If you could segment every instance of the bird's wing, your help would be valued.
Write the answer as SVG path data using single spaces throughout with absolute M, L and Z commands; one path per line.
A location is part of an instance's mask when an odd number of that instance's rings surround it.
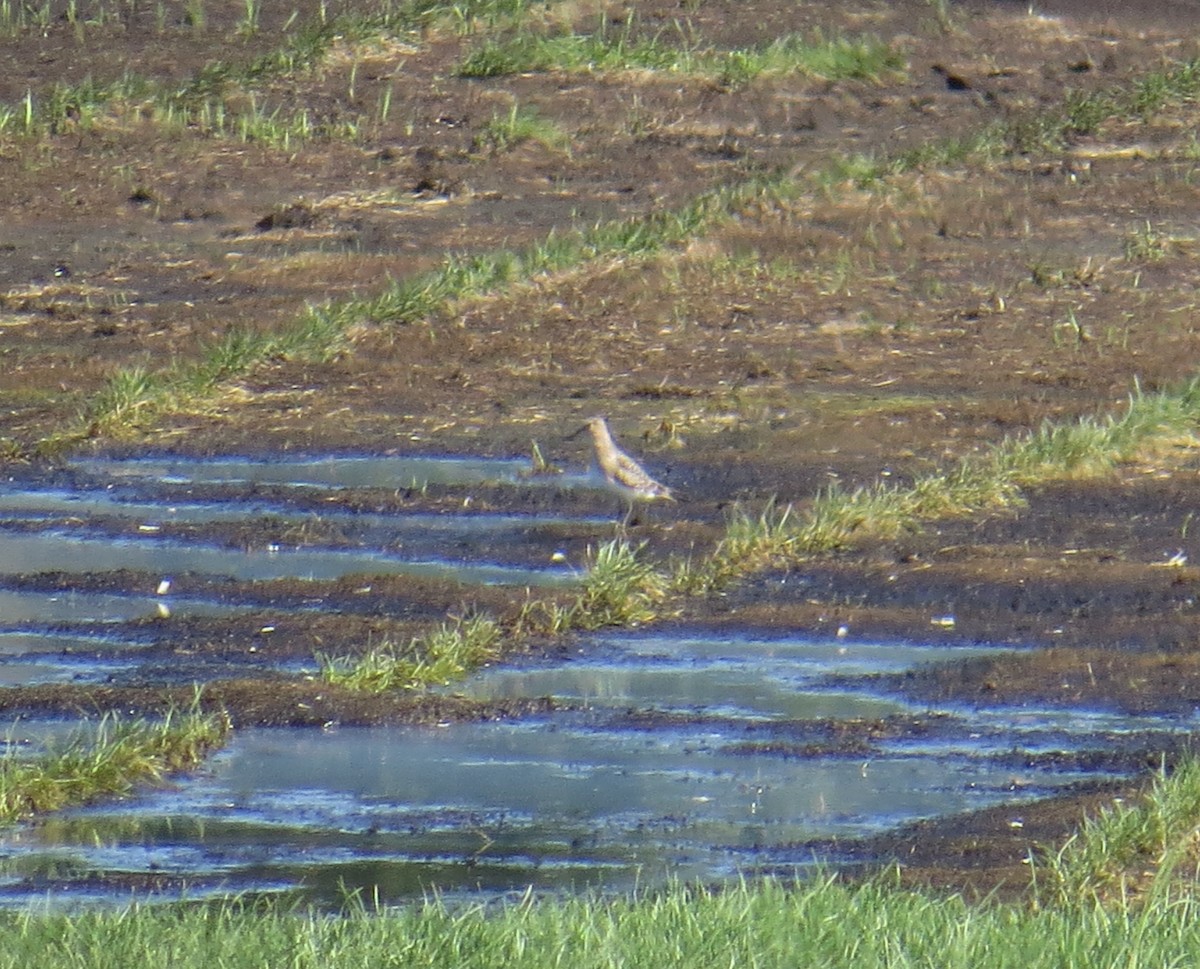
M 649 477 L 642 467 L 633 459 L 627 454 L 619 450 L 614 453 L 616 465 L 623 474 L 630 477 L 648 478 Z
M 635 461 L 627 455 L 618 451 L 616 457 L 621 479 L 628 485 L 638 490 L 673 500 L 672 490 L 654 479 Z
M 626 455 L 621 455 L 618 464 L 622 478 L 627 484 L 640 489 L 658 486 L 657 482 L 635 461 Z

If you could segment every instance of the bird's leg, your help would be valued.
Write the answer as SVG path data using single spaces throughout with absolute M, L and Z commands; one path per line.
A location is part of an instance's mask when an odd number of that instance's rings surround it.
M 622 532 L 632 525 L 637 526 L 640 522 L 640 518 L 635 518 L 636 507 L 633 498 L 628 498 L 625 503 L 626 507 L 626 511 L 621 523 Z

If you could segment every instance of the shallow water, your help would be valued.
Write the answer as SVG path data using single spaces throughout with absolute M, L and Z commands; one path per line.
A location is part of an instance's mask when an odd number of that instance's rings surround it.
M 74 591 L 55 580 L 55 592 L 0 591 L 0 631 L 47 638 L 45 645 L 30 644 L 29 653 L 52 653 L 55 624 L 98 624 L 227 615 L 248 608 L 180 596 L 170 591 L 171 579 L 187 572 L 242 582 L 267 580 L 330 581 L 349 575 L 394 574 L 461 582 L 467 590 L 473 585 L 556 586 L 578 582 L 577 566 L 557 549 L 557 527 L 602 527 L 605 519 L 487 513 L 433 514 L 429 512 L 378 514 L 346 510 L 333 501 L 319 512 L 293 512 L 254 498 L 198 502 L 179 501 L 177 494 L 159 494 L 155 482 L 252 481 L 300 487 L 347 489 L 363 485 L 394 484 L 399 474 L 434 483 L 519 481 L 526 462 L 473 459 L 378 459 L 353 457 L 288 461 L 85 461 L 78 468 L 88 472 L 80 488 L 0 483 L 0 577 L 83 572 L 96 576 L 125 569 L 120 589 L 104 593 Z M 74 666 L 65 671 L 56 663 L 25 663 L 12 655 L 0 659 L 0 681 L 7 685 L 81 678 Z M 271 541 L 261 536 L 263 524 L 286 535 L 293 524 L 303 540 L 305 524 L 344 523 L 346 533 L 337 547 Z M 244 523 L 247 548 L 229 547 L 227 532 L 205 542 L 204 525 Z M 186 541 L 163 529 L 184 524 L 200 529 Z
M 204 524 L 239 521 L 268 516 L 281 522 L 301 524 L 313 520 L 345 522 L 369 528 L 388 528 L 405 532 L 458 532 L 472 534 L 536 529 L 549 531 L 558 526 L 577 524 L 603 525 L 611 519 L 588 516 L 569 517 L 547 514 L 462 513 L 453 515 L 416 512 L 389 515 L 358 511 L 344 511 L 334 506 L 315 512 L 299 513 L 266 501 L 189 502 L 174 500 L 163 502 L 147 501 L 98 490 L 71 492 L 57 490 L 35 491 L 0 491 L 0 518 L 12 521 L 50 521 L 62 517 L 117 516 L 134 520 L 149 528 L 175 524 Z
M 12 905 L 48 893 L 68 903 L 103 877 L 111 899 L 131 873 L 154 874 L 161 897 L 241 890 L 293 893 L 323 905 L 337 905 L 345 890 L 361 889 L 389 904 L 413 900 L 436 890 L 451 899 L 487 897 L 526 889 L 554 892 L 654 885 L 669 877 L 715 879 L 831 859 L 807 843 L 870 834 L 912 819 L 1009 802 L 1019 820 L 1021 803 L 1095 774 L 1075 770 L 1009 767 L 1012 750 L 1076 750 L 1096 734 L 1187 728 L 1155 719 L 1020 710 L 1011 720 L 999 712 L 949 711 L 930 734 L 875 740 L 867 753 L 790 755 L 754 746 L 824 722 L 824 718 L 923 717 L 927 712 L 873 692 L 869 674 L 959 651 L 936 647 L 796 639 L 742 639 L 725 635 L 621 635 L 591 643 L 589 660 L 539 668 L 486 670 L 463 687 L 475 697 L 554 694 L 585 700 L 588 707 L 522 723 L 460 724 L 429 728 L 336 728 L 325 732 L 246 729 L 200 772 L 128 802 L 72 811 L 0 838 L 0 891 Z M 687 713 L 693 718 L 629 721 L 626 712 Z M 859 688 L 827 689 L 821 680 L 863 674 Z
M 0 533 L 0 575 L 68 571 L 98 571 L 129 569 L 165 576 L 186 572 L 224 576 L 245 581 L 278 579 L 329 580 L 352 574 L 402 574 L 454 578 L 466 583 L 532 585 L 540 586 L 573 583 L 578 577 L 565 568 L 526 568 L 482 562 L 408 559 L 373 549 L 363 550 L 281 547 L 241 550 L 175 542 L 167 540 L 88 537 L 51 531 L 34 533 Z
M 728 629 L 630 633 L 584 638 L 571 661 L 487 670 L 451 690 L 482 699 L 554 695 L 571 708 L 529 722 L 327 730 L 241 729 L 227 749 L 198 772 L 126 801 L 70 811 L 0 834 L 0 904 L 99 902 L 244 890 L 288 893 L 329 906 L 356 889 L 391 904 L 435 892 L 471 899 L 522 891 L 618 890 L 677 877 L 715 880 L 831 859 L 810 846 L 814 840 L 862 836 L 917 818 L 1008 802 L 1015 806 L 1099 773 L 1025 765 L 1023 753 L 1135 748 L 1141 732 L 1171 733 L 1193 724 L 1065 710 L 924 710 L 878 690 L 873 675 L 994 652 L 991 648 L 776 636 Z M 79 490 L 0 487 L 0 576 L 126 569 L 123 588 L 145 575 L 145 593 L 0 591 L 0 685 L 118 678 L 141 671 L 140 644 L 115 642 L 104 631 L 118 622 L 155 617 L 154 636 L 169 638 L 173 620 L 229 611 L 228 606 L 174 596 L 161 580 L 188 571 L 230 579 L 329 579 L 352 573 L 406 573 L 454 577 L 464 584 L 512 582 L 529 585 L 577 581 L 571 566 L 549 556 L 544 520 L 513 515 L 357 515 L 336 508 L 318 519 L 353 522 L 358 546 L 237 549 L 158 536 L 156 525 L 254 522 L 279 510 L 257 501 L 199 502 L 158 501 L 153 482 L 252 481 L 307 488 L 379 487 L 408 477 L 431 487 L 468 481 L 528 484 L 521 461 L 338 458 L 294 461 L 88 461 L 89 485 Z M 23 753 L 64 727 L 21 723 Z M 488 547 L 537 566 L 496 563 L 471 552 Z M 216 658 L 210 666 L 184 667 L 184 676 L 232 675 Z M 137 533 L 136 537 L 105 535 L 99 519 Z M 555 524 L 598 526 L 595 520 L 564 518 Z M 545 487 L 576 487 L 571 479 L 550 478 Z M 104 484 L 134 480 L 151 485 L 119 489 Z M 449 547 L 458 555 L 422 558 Z
M 727 636 L 641 634 L 606 638 L 607 648 L 589 648 L 587 658 L 538 667 L 500 669 L 454 688 L 476 698 L 552 695 L 591 704 L 680 709 L 753 717 L 879 717 L 910 709 L 896 700 L 821 685 L 833 676 L 859 676 L 904 670 L 920 663 L 994 653 L 995 649 L 859 642 L 835 638 L 757 638 L 731 631 Z
M 372 488 L 421 488 L 431 485 L 510 484 L 533 485 L 553 488 L 586 485 L 591 479 L 582 475 L 530 475 L 530 460 L 465 457 L 413 457 L 339 456 L 324 457 L 281 458 L 276 460 L 225 458 L 204 460 L 147 458 L 123 460 L 92 459 L 78 462 L 80 469 L 119 478 L 148 478 L 170 483 L 238 483 L 279 484 L 294 487 Z
M 238 608 L 218 603 L 175 596 L 155 596 L 150 589 L 143 595 L 128 595 L 74 592 L 70 590 L 42 592 L 0 590 L 0 630 L 36 635 L 47 626 L 65 622 L 104 624 L 142 619 L 190 616 L 221 616 L 237 612 Z
M 801 761 L 727 753 L 713 730 L 645 734 L 558 721 L 531 725 L 461 725 L 435 729 L 353 729 L 320 735 L 264 730 L 244 731 L 204 774 L 182 781 L 177 788 L 125 804 L 67 813 L 34 829 L 0 840 L 4 871 L 28 875 L 41 869 L 146 870 L 229 889 L 302 888 L 311 899 L 330 905 L 329 887 L 343 880 L 349 889 L 383 887 L 385 902 L 404 901 L 430 891 L 553 889 L 598 885 L 611 890 L 658 883 L 668 876 L 721 878 L 777 861 L 806 839 L 871 833 L 912 818 L 982 806 L 1013 798 L 1011 775 L 969 755 L 928 757 L 903 752 L 862 761 L 832 758 Z M 1017 798 L 1046 793 L 1077 776 L 1047 772 Z
M 396 487 L 398 481 L 421 486 L 472 483 L 538 483 L 548 487 L 573 487 L 588 479 L 577 476 L 522 477 L 529 462 L 497 459 L 340 457 L 285 460 L 86 460 L 77 466 L 89 474 L 93 486 L 73 491 L 0 485 L 0 515 L 12 523 L 47 522 L 43 530 L 0 529 L 0 574 L 131 569 L 166 575 L 188 571 L 248 580 L 289 578 L 323 580 L 354 573 L 396 573 L 455 578 L 465 583 L 551 585 L 577 581 L 575 572 L 554 561 L 553 528 L 564 525 L 599 526 L 606 519 L 503 514 L 378 514 L 347 512 L 333 504 L 319 513 L 291 513 L 260 501 L 192 502 L 141 500 L 110 490 L 128 480 L 182 484 L 251 483 L 313 488 Z M 279 542 L 262 548 L 229 549 L 198 541 L 182 542 L 158 534 L 164 525 L 254 522 L 265 517 L 284 525 L 314 521 L 351 523 L 360 536 L 361 549 L 309 547 Z M 489 535 L 492 546 L 505 551 L 529 546 L 522 563 L 473 560 L 462 556 L 461 549 L 479 535 Z M 135 537 L 89 534 L 87 520 L 98 515 L 127 521 Z M 52 527 L 64 517 L 77 527 Z

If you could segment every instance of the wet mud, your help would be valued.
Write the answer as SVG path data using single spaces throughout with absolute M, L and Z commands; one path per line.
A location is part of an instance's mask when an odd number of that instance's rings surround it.
M 229 712 L 235 727 L 258 726 L 313 727 L 392 725 L 430 725 L 501 720 L 542 715 L 560 708 L 552 698 L 532 698 L 521 701 L 486 703 L 460 698 L 413 693 L 365 694 L 314 681 L 298 682 L 278 676 L 240 680 L 213 680 L 199 692 L 200 709 Z M 11 715 L 93 716 L 113 711 L 132 717 L 160 715 L 170 710 L 190 707 L 198 695 L 194 683 L 183 686 L 102 686 L 83 688 L 50 685 L 8 690 L 0 697 L 0 709 Z
M 820 846 L 845 862 L 849 876 L 893 870 L 901 884 L 958 892 L 975 901 L 1028 900 L 1034 865 L 1073 835 L 1084 821 L 1120 805 L 1135 803 L 1143 788 L 1127 783 L 1111 782 L 1083 786 L 1073 793 L 1016 807 L 1003 806 L 917 822 L 877 837 L 851 841 L 827 842 Z M 811 844 L 798 847 L 797 857 L 819 846 Z M 880 858 L 890 859 L 892 865 L 880 865 Z
M 849 550 L 733 585 L 717 597 L 685 600 L 663 634 L 700 629 L 718 637 L 821 635 L 907 644 L 979 645 L 984 653 L 873 675 L 867 688 L 929 711 L 873 718 L 776 718 L 759 723 L 697 710 L 637 706 L 603 715 L 592 728 L 645 737 L 695 731 L 722 738 L 713 749 L 723 756 L 801 764 L 870 763 L 906 743 L 954 745 L 966 733 L 985 744 L 989 734 L 945 709 L 1057 708 L 1158 716 L 1162 729 L 1141 732 L 1092 730 L 1086 740 L 1027 746 L 998 727 L 989 769 L 1012 775 L 1002 787 L 1015 797 L 1044 793 L 1039 778 L 1047 772 L 1141 778 L 1192 751 L 1191 722 L 1200 694 L 1187 643 L 1195 625 L 1192 568 L 1177 558 L 1192 491 L 1185 479 L 1132 476 L 1118 485 L 1070 484 L 1030 491 L 1023 507 L 978 521 L 935 523 L 923 532 L 866 549 Z M 325 730 L 359 727 L 543 721 L 588 710 L 588 702 L 552 694 L 501 699 L 403 692 L 371 696 L 334 687 L 316 677 L 320 656 L 352 656 L 382 641 L 404 643 L 446 617 L 480 609 L 511 616 L 529 593 L 461 581 L 362 574 L 331 580 L 242 581 L 219 575 L 172 573 L 170 596 L 155 595 L 162 574 L 128 569 L 16 573 L 0 577 L 0 587 L 25 595 L 108 595 L 170 604 L 143 618 L 116 622 L 62 621 L 45 624 L 45 633 L 89 637 L 50 655 L 54 663 L 77 671 L 77 682 L 48 682 L 0 690 L 0 712 L 13 717 L 152 716 L 200 697 L 202 708 L 227 711 L 236 728 L 286 727 Z M 984 893 L 999 885 L 1016 892 L 1030 850 L 1047 846 L 1107 795 L 1093 793 L 1020 806 L 1021 826 L 1002 808 L 957 815 L 857 841 L 814 841 L 790 851 L 854 866 L 900 861 L 905 878 Z M 574 663 L 587 655 L 570 639 L 515 642 L 506 664 Z M 188 546 L 244 528 L 261 547 L 261 516 L 247 521 L 192 525 L 186 537 L 153 535 L 140 540 Z M 82 515 L 73 526 L 89 534 L 137 542 L 136 517 Z M 539 544 L 536 511 L 509 556 L 549 558 Z M 585 544 L 601 541 L 612 525 L 574 523 L 563 530 Z M 774 844 L 746 869 L 778 870 L 788 856 L 787 844 Z M 20 519 L 3 522 L 3 530 L 37 535 L 63 526 Z M 627 527 L 663 547 L 674 521 Z M 830 672 L 821 678 L 825 689 L 863 689 L 863 678 Z M 204 501 L 228 509 L 250 505 L 242 496 L 211 493 Z M 687 505 L 667 511 L 696 535 L 713 527 L 689 520 Z M 230 614 L 188 615 L 188 601 L 211 603 Z M 472 555 L 488 555 L 487 530 L 467 541 Z M 318 528 L 299 541 L 335 554 Z M 402 524 L 409 507 L 370 510 Z M 141 495 L 151 506 L 164 507 L 173 496 Z M 40 491 L 28 476 L 21 484 L 30 496 Z M 439 487 L 425 492 L 436 506 Z

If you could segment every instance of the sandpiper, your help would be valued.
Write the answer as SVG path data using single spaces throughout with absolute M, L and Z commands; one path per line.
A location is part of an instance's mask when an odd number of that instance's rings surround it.
M 585 429 L 590 432 L 594 444 L 597 463 L 606 481 L 614 488 L 630 500 L 675 500 L 671 489 L 654 480 L 636 461 L 617 446 L 603 417 L 593 417 L 580 431 Z

